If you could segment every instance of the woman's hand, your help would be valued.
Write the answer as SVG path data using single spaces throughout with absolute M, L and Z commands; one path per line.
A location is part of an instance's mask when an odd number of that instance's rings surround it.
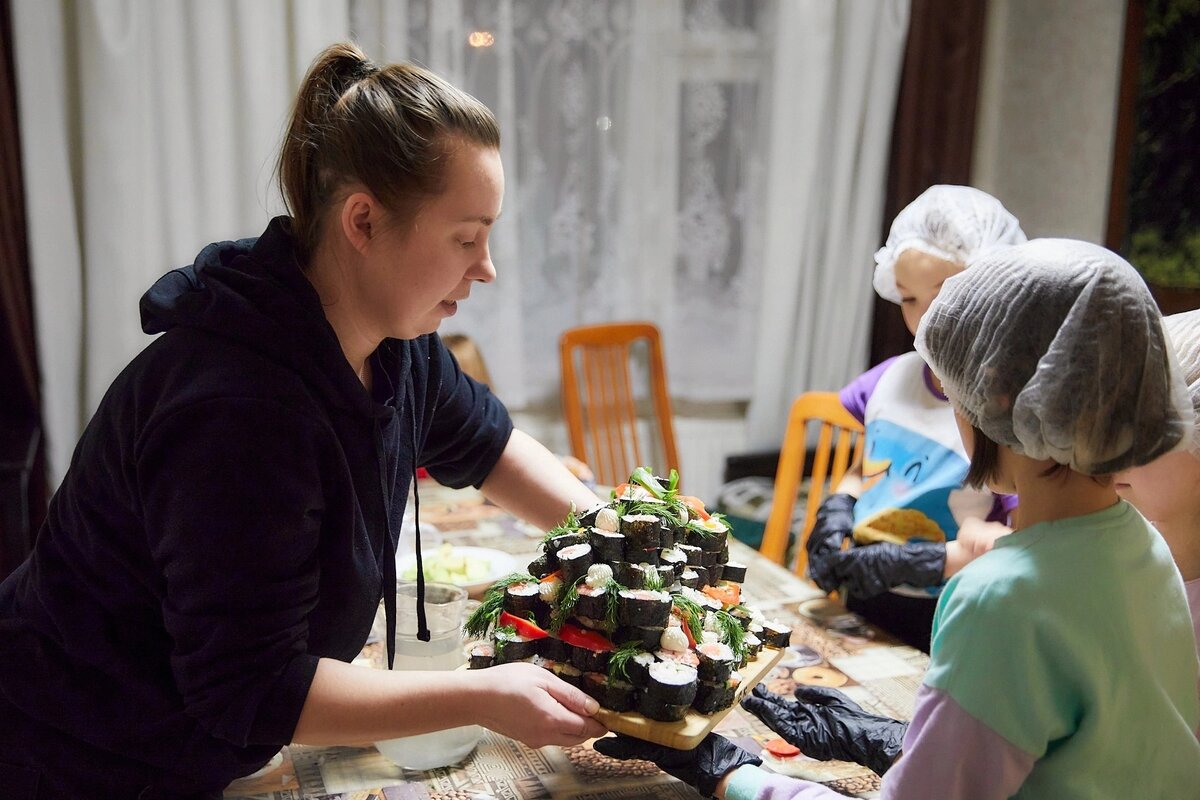
M 571 746 L 606 734 L 607 730 L 592 717 L 600 709 L 597 701 L 543 669 L 528 663 L 511 663 L 466 673 L 476 682 L 475 688 L 480 694 L 479 721 L 485 727 L 535 748 L 550 745 Z
M 987 522 L 977 518 L 966 518 L 960 525 L 956 539 L 946 543 L 946 558 L 943 576 L 948 579 L 972 561 L 990 550 L 998 538 L 1011 533 L 1011 528 L 998 522 Z

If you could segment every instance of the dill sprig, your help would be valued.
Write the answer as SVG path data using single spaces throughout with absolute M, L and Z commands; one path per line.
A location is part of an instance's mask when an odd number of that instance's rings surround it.
M 627 588 L 623 586 L 615 578 L 609 580 L 605 586 L 606 601 L 605 614 L 605 622 L 607 626 L 615 629 L 618 620 L 620 601 L 619 593 Z
M 672 526 L 677 526 L 681 524 L 681 520 L 673 504 L 661 502 L 643 501 L 632 501 L 627 504 L 628 508 L 626 514 L 642 514 L 655 516 L 660 520 L 668 523 Z
M 504 648 L 510 640 L 510 637 L 515 637 L 517 632 L 514 626 L 507 625 L 497 629 L 495 633 L 495 638 L 493 648 L 493 657 L 496 658 L 500 656 Z
M 745 632 L 738 620 L 726 611 L 716 611 L 714 613 L 719 629 L 721 640 L 730 647 L 734 654 L 739 661 L 745 657 L 747 650 L 745 642 Z
M 610 655 L 607 672 L 609 681 L 616 680 L 630 681 L 627 669 L 628 662 L 635 656 L 644 651 L 639 642 L 635 641 L 630 641 L 622 644 Z
M 487 591 L 479 606 L 473 611 L 464 624 L 464 630 L 469 636 L 477 638 L 485 636 L 488 630 L 495 622 L 503 610 L 504 599 L 507 588 L 513 584 L 528 582 L 537 582 L 533 576 L 525 573 L 514 573 L 497 580 Z
M 698 603 L 685 596 L 676 594 L 672 598 L 673 605 L 680 613 L 681 620 L 686 624 L 693 639 L 698 643 L 702 641 L 703 632 L 702 623 L 705 613 L 704 609 L 700 607 Z
M 656 567 L 648 567 L 642 571 L 645 577 L 644 582 L 644 588 L 655 591 L 662 591 L 664 584 L 663 576 Z
M 557 634 L 565 622 L 572 614 L 579 597 L 579 583 L 587 577 L 581 575 L 575 582 L 565 586 L 554 609 L 551 617 L 549 631 L 553 634 Z
M 542 540 L 544 544 L 557 537 L 568 534 L 577 532 L 581 527 L 576 511 L 576 506 L 572 503 L 570 509 L 563 522 L 547 531 Z

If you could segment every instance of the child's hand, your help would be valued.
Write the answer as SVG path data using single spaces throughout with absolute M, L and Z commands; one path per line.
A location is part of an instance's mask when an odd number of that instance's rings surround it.
M 959 571 L 969 563 L 990 550 L 998 538 L 1012 532 L 1009 527 L 997 522 L 987 522 L 977 518 L 967 518 L 961 523 L 956 540 L 947 543 L 946 548 L 945 577 L 948 578 Z

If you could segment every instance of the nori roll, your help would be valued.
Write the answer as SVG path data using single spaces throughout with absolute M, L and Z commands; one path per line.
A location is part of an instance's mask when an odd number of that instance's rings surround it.
M 689 705 L 696 696 L 698 680 L 696 668 L 671 661 L 658 661 L 648 667 L 648 681 L 645 691 L 645 695 L 670 705 Z
M 763 631 L 757 634 L 766 646 L 774 648 L 782 648 L 786 647 L 790 644 L 792 631 L 791 628 L 781 623 L 773 621 L 768 621 L 763 623 Z
M 696 650 L 699 661 L 698 676 L 700 680 L 712 683 L 722 683 L 727 681 L 735 665 L 736 660 L 732 649 L 726 644 L 718 642 L 704 643 L 697 645 Z
M 509 632 L 510 630 L 501 629 L 496 632 L 495 637 L 494 655 L 493 664 L 501 664 L 524 660 L 536 654 L 537 646 L 537 640 L 530 639 L 519 634 Z
M 472 644 L 469 649 L 468 669 L 480 669 L 492 666 L 494 657 L 494 645 L 490 642 L 480 641 Z
M 671 596 L 666 592 L 643 589 L 627 589 L 619 592 L 619 602 L 618 621 L 623 625 L 654 628 L 663 628 L 668 624 L 672 603 Z
M 727 680 L 715 683 L 701 681 L 698 685 L 697 694 L 692 703 L 692 707 L 701 714 L 711 714 L 729 707 L 733 704 L 735 693 L 735 685 L 731 682 Z
M 584 674 L 581 688 L 589 695 L 596 699 L 602 707 L 619 712 L 627 711 L 633 708 L 636 694 L 635 687 L 629 683 L 618 679 L 614 679 L 604 674 L 597 672 L 589 672 Z
M 625 548 L 625 536 L 619 533 L 608 531 L 594 527 L 589 530 L 588 536 L 596 557 L 596 561 L 612 564 L 624 560 Z
M 569 586 L 585 575 L 593 562 L 593 553 L 591 545 L 585 541 L 558 550 L 557 555 L 558 562 L 563 575 L 564 583 Z
M 724 565 L 723 576 L 726 581 L 741 583 L 745 581 L 747 569 L 747 565 L 737 562 L 729 561 Z
M 596 651 L 583 647 L 571 646 L 570 663 L 583 672 L 606 672 L 611 652 L 603 651 Z
M 653 627 L 623 626 L 614 631 L 613 640 L 621 643 L 632 641 L 636 642 L 645 649 L 651 651 L 656 650 L 659 646 L 662 633 L 665 627 Z
M 620 519 L 620 532 L 625 535 L 628 549 L 633 550 L 642 550 L 661 547 L 661 523 L 658 517 L 650 514 L 628 514 Z
M 649 719 L 667 722 L 676 722 L 682 720 L 686 715 L 691 705 L 686 704 L 668 704 L 644 692 L 638 698 L 637 710 Z
M 503 609 L 516 617 L 526 618 L 528 614 L 536 614 L 540 600 L 538 583 L 526 581 L 512 584 L 506 587 L 503 602 Z

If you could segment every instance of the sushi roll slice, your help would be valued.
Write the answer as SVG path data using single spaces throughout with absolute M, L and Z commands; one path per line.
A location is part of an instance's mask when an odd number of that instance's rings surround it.
M 703 565 L 703 551 L 696 545 L 686 544 L 678 544 L 673 548 L 685 554 L 687 565 L 694 566 L 699 566 Z
M 675 544 L 673 528 L 667 521 L 660 520 L 660 533 L 658 546 L 661 548 L 670 548 Z
M 495 635 L 494 653 L 493 664 L 501 664 L 525 660 L 537 654 L 537 640 L 533 640 L 516 633 L 510 633 L 509 630 L 501 629 Z
M 653 720 L 667 722 L 676 722 L 682 720 L 688 712 L 690 705 L 684 704 L 667 704 L 643 691 L 638 700 L 637 709 L 643 716 Z
M 636 691 L 634 686 L 624 681 L 611 678 L 604 674 L 596 672 L 589 672 L 584 674 L 582 684 L 583 690 L 597 701 L 602 707 L 619 712 L 627 711 L 633 708 L 635 700 Z
M 584 582 L 578 586 L 578 599 L 574 607 L 574 614 L 578 616 L 602 620 L 607 616 L 607 604 L 608 598 L 606 586 L 594 587 Z
M 668 623 L 672 606 L 671 596 L 666 592 L 643 589 L 636 590 L 628 589 L 619 592 L 619 602 L 618 621 L 623 625 L 653 628 L 664 628 Z
M 482 641 L 473 643 L 469 648 L 468 655 L 468 669 L 482 669 L 492 666 L 494 657 L 494 646 L 491 642 Z
M 722 563 L 718 562 L 708 566 L 708 576 L 710 584 L 715 584 L 719 582 L 723 579 L 723 574 L 724 564 Z
M 660 661 L 668 661 L 692 668 L 697 669 L 699 665 L 699 658 L 696 651 L 689 649 L 681 651 L 669 650 L 661 648 L 654 652 L 656 659 Z
M 503 602 L 504 610 L 518 617 L 525 618 L 530 614 L 536 615 L 540 603 L 538 583 L 526 581 L 512 584 L 506 587 Z
M 551 565 L 551 559 L 547 554 L 543 553 L 528 564 L 527 570 L 529 574 L 539 579 L 551 573 L 555 570 Z
M 590 508 L 577 516 L 577 520 L 581 528 L 589 528 L 594 526 L 601 511 L 608 508 L 608 505 L 604 503 L 600 503 Z
M 616 629 L 612 637 L 614 641 L 623 643 L 630 642 L 637 642 L 639 646 L 648 651 L 653 651 L 659 648 L 660 641 L 664 628 L 656 627 L 623 626 Z
M 563 662 L 555 662 L 551 668 L 551 672 L 564 681 L 578 688 L 582 688 L 582 677 L 583 673 L 576 667 L 569 663 Z
M 625 538 L 623 534 L 594 527 L 589 530 L 589 542 L 592 546 L 597 562 L 616 563 L 624 560 L 625 548 Z
M 711 714 L 732 706 L 735 694 L 735 686 L 729 680 L 713 683 L 701 681 L 698 685 L 697 694 L 692 703 L 692 707 L 701 714 Z
M 706 567 L 698 565 L 693 565 L 691 568 L 693 572 L 697 575 L 696 586 L 695 588 L 700 589 L 710 584 L 709 572 Z
M 549 636 L 538 641 L 538 652 L 544 658 L 551 661 L 560 662 L 570 662 L 570 646 L 565 643 L 559 638 L 553 636 Z
M 620 585 L 633 589 L 641 589 L 645 588 L 646 582 L 646 569 L 643 569 L 640 565 L 626 562 L 619 562 L 615 568 L 615 578 Z
M 682 587 L 686 587 L 694 589 L 698 588 L 699 578 L 699 574 L 691 567 L 685 567 L 678 577 L 678 581 Z
M 696 653 L 699 661 L 698 670 L 698 676 L 700 680 L 712 683 L 723 683 L 727 681 L 734 668 L 736 659 L 732 650 L 726 643 L 699 643 L 696 648 Z
M 658 661 L 648 667 L 648 682 L 644 694 L 665 704 L 689 706 L 694 699 L 698 688 L 697 668 L 671 661 Z
M 594 651 L 584 647 L 571 647 L 570 663 L 583 672 L 607 672 L 610 653 L 605 651 Z
M 732 561 L 728 561 L 724 566 L 723 575 L 724 579 L 728 581 L 740 583 L 745 581 L 747 566 L 744 564 Z
M 763 629 L 762 633 L 757 634 L 763 641 L 766 646 L 779 649 L 789 646 L 792 632 L 791 628 L 781 623 L 773 621 L 767 621 L 762 624 Z
M 748 659 L 751 660 L 755 659 L 763 649 L 763 644 L 761 639 L 753 633 L 746 633 L 744 639 L 744 643 Z
M 648 683 L 649 679 L 648 668 L 658 660 L 649 652 L 641 652 L 634 656 L 627 662 L 626 669 L 630 682 L 637 688 L 644 689 Z
M 544 542 L 544 549 L 549 561 L 552 571 L 559 568 L 558 559 L 558 553 L 563 549 L 572 546 L 588 542 L 588 537 L 582 533 L 569 533 L 559 535 Z
M 661 550 L 660 557 L 660 565 L 666 565 L 670 566 L 674 569 L 676 578 L 681 576 L 684 569 L 687 565 L 687 556 L 682 550 L 672 547 Z
M 563 575 L 564 583 L 568 585 L 574 584 L 577 580 L 587 574 L 588 568 L 593 564 L 593 553 L 591 545 L 585 541 L 560 549 L 557 553 L 558 562 Z
M 658 566 L 660 562 L 660 551 L 656 548 L 652 548 L 644 550 L 635 550 L 627 547 L 625 553 L 625 559 L 626 561 L 644 566 Z
M 628 514 L 620 519 L 620 532 L 625 535 L 628 549 L 635 551 L 661 547 L 661 524 L 658 517 L 650 514 Z

